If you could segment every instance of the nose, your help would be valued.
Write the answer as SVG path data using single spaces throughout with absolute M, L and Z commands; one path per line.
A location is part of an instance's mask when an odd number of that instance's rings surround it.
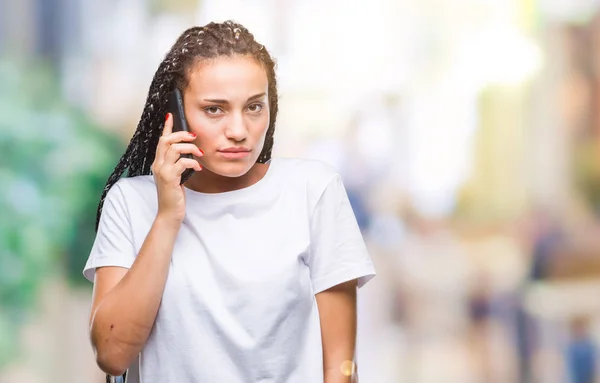
M 247 136 L 247 130 L 245 122 L 243 117 L 241 113 L 234 113 L 230 122 L 227 126 L 225 130 L 225 134 L 228 139 L 238 142 L 243 141 Z

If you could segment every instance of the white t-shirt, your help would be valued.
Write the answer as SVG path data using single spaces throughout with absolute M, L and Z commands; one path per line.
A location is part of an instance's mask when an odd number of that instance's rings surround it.
M 340 177 L 332 168 L 318 161 L 274 158 L 264 177 L 252 186 L 230 192 L 211 194 L 197 192 L 186 188 L 186 215 L 175 243 L 168 277 L 154 326 L 137 362 L 130 368 L 128 382 L 205 382 L 320 383 L 323 379 L 321 332 L 315 294 L 346 281 L 358 279 L 359 288 L 376 275 Z M 94 280 L 95 268 L 105 266 L 131 267 L 157 214 L 157 193 L 152 175 L 120 179 L 110 190 L 105 201 L 97 235 L 83 274 L 90 281 Z

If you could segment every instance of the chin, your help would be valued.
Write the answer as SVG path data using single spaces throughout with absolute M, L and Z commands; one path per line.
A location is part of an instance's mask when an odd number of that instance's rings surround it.
M 214 173 L 226 177 L 235 178 L 240 177 L 246 174 L 251 169 L 254 164 L 256 160 L 256 158 L 253 162 L 241 161 L 222 162 L 210 167 L 210 170 Z

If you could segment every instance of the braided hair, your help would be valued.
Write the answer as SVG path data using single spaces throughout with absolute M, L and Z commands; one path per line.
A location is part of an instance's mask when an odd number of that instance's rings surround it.
M 212 22 L 202 27 L 192 27 L 181 34 L 158 67 L 150 86 L 145 106 L 136 130 L 125 152 L 107 181 L 101 196 L 97 211 L 96 226 L 97 231 L 105 198 L 109 190 L 121 177 L 126 170 L 129 177 L 151 174 L 151 166 L 154 160 L 156 148 L 162 132 L 162 127 L 167 110 L 167 101 L 169 93 L 176 87 L 182 91 L 187 87 L 188 74 L 198 61 L 224 56 L 245 55 L 251 56 L 263 65 L 268 79 L 268 98 L 270 113 L 270 122 L 267 130 L 263 149 L 257 160 L 258 163 L 264 163 L 270 160 L 274 139 L 274 132 L 278 106 L 278 98 L 275 71 L 275 62 L 263 45 L 257 42 L 252 34 L 243 26 L 232 21 L 220 23 Z

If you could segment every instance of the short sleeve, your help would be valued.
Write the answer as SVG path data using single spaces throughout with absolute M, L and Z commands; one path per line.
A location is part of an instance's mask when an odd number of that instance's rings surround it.
M 130 268 L 135 259 L 135 250 L 132 238 L 132 229 L 126 203 L 125 196 L 118 182 L 110 188 L 105 199 L 97 233 L 87 262 L 84 268 L 83 273 L 84 277 L 93 283 L 96 268 L 107 266 L 116 266 Z
M 329 183 L 318 200 L 311 216 L 311 242 L 308 262 L 313 288 L 315 294 L 347 281 L 357 279 L 359 289 L 376 275 L 372 261 L 368 252 L 340 176 L 336 175 Z

